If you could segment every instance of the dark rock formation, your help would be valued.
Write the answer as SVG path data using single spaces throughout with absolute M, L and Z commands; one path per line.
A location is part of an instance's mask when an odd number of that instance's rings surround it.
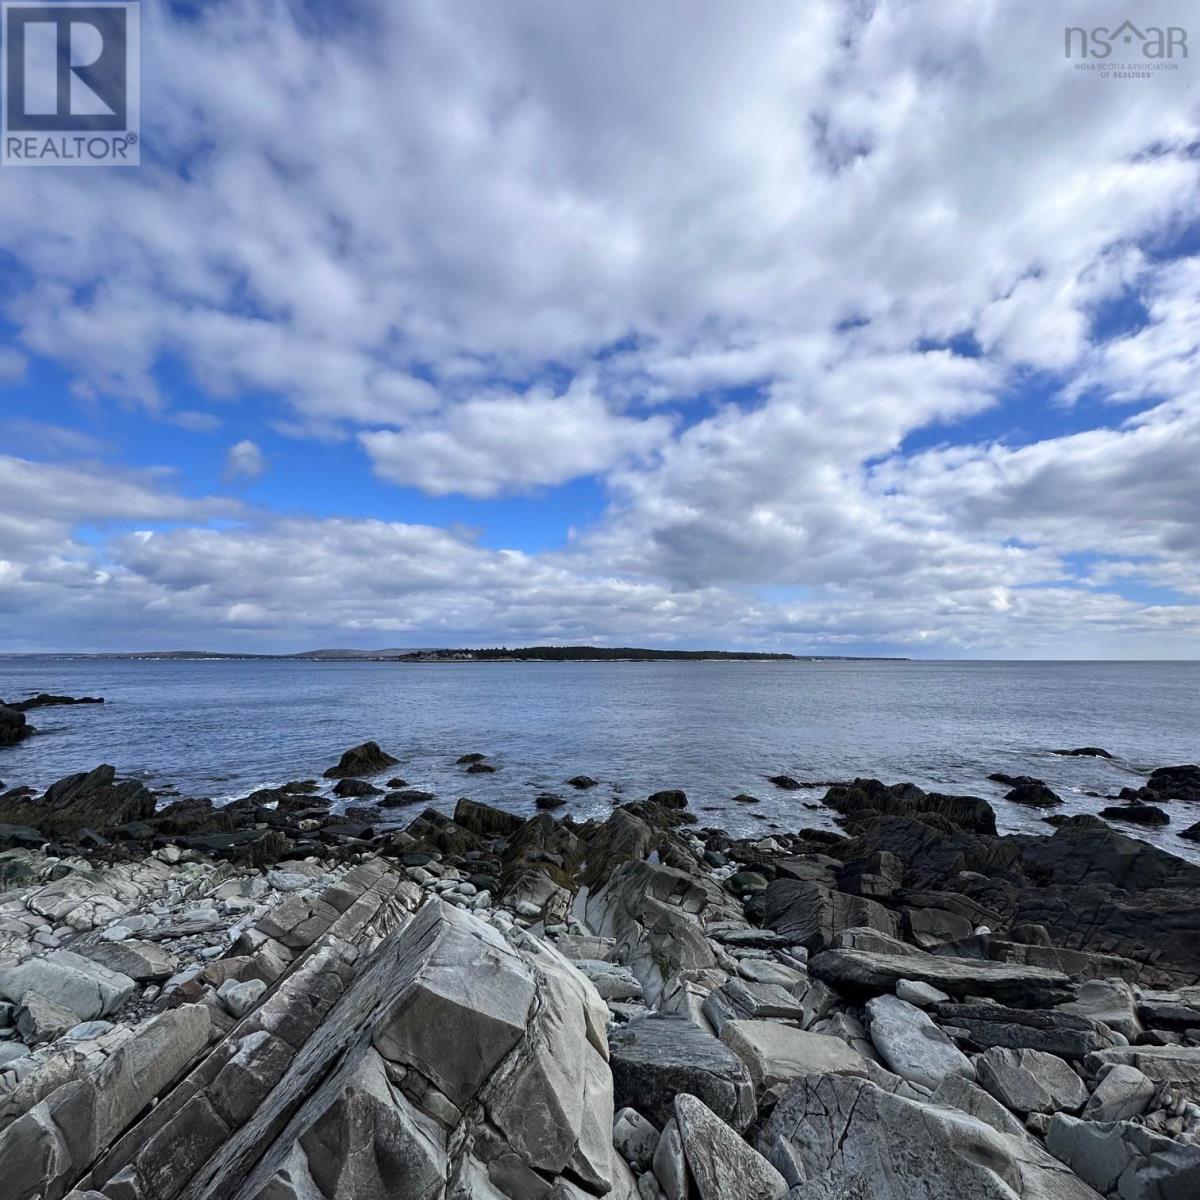
M 369 741 L 344 752 L 336 766 L 325 771 L 325 778 L 337 779 L 366 776 L 379 773 L 396 764 L 399 760 L 384 752 L 376 742 Z

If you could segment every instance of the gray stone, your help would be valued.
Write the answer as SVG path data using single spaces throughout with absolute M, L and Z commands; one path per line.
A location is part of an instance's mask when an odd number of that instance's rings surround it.
M 838 1038 L 805 1031 L 773 1021 L 727 1021 L 722 1028 L 721 1039 L 744 1063 L 760 1096 L 778 1095 L 786 1084 L 799 1076 L 816 1073 L 867 1075 L 866 1064 L 857 1052 Z
M 683 1093 L 675 1098 L 675 1118 L 683 1146 L 683 1152 L 700 1200 L 778 1200 L 787 1190 L 787 1184 L 779 1172 L 695 1097 Z
M 897 982 L 895 992 L 897 997 L 919 1008 L 925 1009 L 949 1001 L 950 997 L 945 993 L 926 983 L 906 979 L 902 979 Z
M 1200 1194 L 1200 1146 L 1187 1144 L 1162 1136 L 1131 1122 L 1100 1123 L 1058 1114 L 1052 1119 L 1047 1135 L 1047 1147 L 1080 1177 L 1106 1196 L 1118 1200 L 1188 1200 Z
M 80 1021 L 104 1017 L 124 1003 L 134 992 L 136 983 L 128 976 L 112 971 L 98 963 L 66 950 L 54 950 L 43 957 L 28 960 L 18 965 L 0 967 L 0 996 L 18 1004 L 26 992 L 33 991 L 55 1004 L 73 1012 Z
M 771 883 L 764 894 L 764 925 L 812 952 L 826 949 L 837 933 L 849 928 L 867 927 L 892 936 L 897 935 L 899 924 L 897 916 L 878 903 L 861 896 L 849 895 L 813 882 L 779 878 Z
M 613 1145 L 630 1166 L 640 1172 L 649 1171 L 659 1139 L 660 1132 L 652 1123 L 634 1109 L 626 1107 L 618 1111 L 614 1116 Z
M 78 1023 L 75 1013 L 32 991 L 25 993 L 23 1001 L 17 1010 L 17 1029 L 23 1041 L 30 1047 L 55 1040 L 62 1036 Z
M 1025 1136 L 1025 1126 L 1003 1104 L 983 1089 L 960 1076 L 948 1075 L 933 1092 L 932 1100 L 936 1103 L 956 1108 L 989 1125 L 1001 1133 L 1017 1137 Z
M 703 1004 L 703 1011 L 718 1034 L 726 1019 L 773 1019 L 792 1020 L 802 1023 L 806 1016 L 805 1007 L 790 992 L 776 984 L 754 982 L 732 978 L 707 996 Z
M 241 982 L 234 979 L 230 979 L 222 983 L 217 992 L 218 999 L 233 1018 L 240 1018 L 255 1005 L 267 990 L 267 983 L 260 979 L 251 979 Z
M 112 971 L 125 975 L 138 982 L 161 982 L 171 977 L 178 969 L 178 960 L 156 943 L 131 939 L 121 940 L 106 940 L 76 947 L 78 953 Z
M 644 993 L 642 985 L 629 969 L 612 962 L 583 959 L 574 959 L 574 966 L 592 982 L 601 998 L 614 1001 L 633 1000 L 640 1000 Z
M 1155 1083 L 1179 1083 L 1193 1089 L 1200 1089 L 1200 1046 L 1166 1046 L 1135 1046 L 1111 1048 L 1088 1054 L 1084 1061 L 1086 1072 L 1098 1076 L 1102 1069 L 1109 1064 L 1133 1065 Z
M 809 961 L 809 973 L 840 991 L 868 995 L 892 992 L 902 979 L 926 983 L 954 995 L 981 995 L 1004 1001 L 1009 998 L 1022 1001 L 1045 996 L 1056 1002 L 1068 998 L 1069 977 L 1062 972 L 1026 966 L 919 953 L 908 955 L 882 954 L 856 950 L 832 949 L 817 955 Z
M 1083 1081 L 1062 1058 L 1036 1050 L 1024 1049 L 991 1048 L 974 1060 L 979 1083 L 1008 1108 L 1022 1115 L 1033 1113 L 1078 1112 L 1087 1101 L 1088 1093 Z
M 665 1125 L 656 1147 L 653 1159 L 653 1172 L 667 1200 L 691 1200 L 690 1181 L 679 1128 L 673 1116 Z
M 1107 1067 L 1080 1114 L 1084 1119 L 1103 1122 L 1126 1121 L 1141 1115 L 1147 1108 L 1156 1091 L 1156 1084 L 1136 1067 L 1119 1064 Z
M 956 1109 L 924 1103 L 882 1090 L 870 1082 L 846 1076 L 809 1076 L 796 1082 L 776 1107 L 758 1140 L 758 1148 L 805 1200 L 1033 1200 L 1097 1200 L 1097 1194 L 1030 1138 L 1008 1136 Z
M 674 1096 L 685 1092 L 696 1096 L 740 1133 L 755 1117 L 754 1085 L 744 1063 L 725 1044 L 681 1015 L 652 1014 L 612 1033 L 610 1041 L 610 1056 L 615 1103 L 635 1108 L 661 1126 L 672 1118 Z
M 866 1007 L 868 1032 L 883 1060 L 895 1073 L 932 1091 L 948 1076 L 957 1075 L 970 1081 L 975 1079 L 975 1071 L 970 1061 L 923 1011 L 895 996 L 880 996 L 869 1001 Z
M 1057 1006 L 1059 1011 L 1086 1017 L 1101 1022 L 1122 1035 L 1130 1041 L 1134 1041 L 1142 1034 L 1142 1026 L 1137 1014 L 1138 1004 L 1132 988 L 1124 979 L 1086 980 L 1079 985 L 1075 999 Z
M 1088 1017 L 1064 1012 L 1058 1009 L 1014 1008 L 996 1004 L 939 1004 L 935 1011 L 940 1024 L 963 1030 L 975 1044 L 983 1048 L 996 1046 L 1014 1049 L 1036 1049 L 1069 1060 L 1081 1060 L 1093 1052 L 1117 1045 L 1123 1040 L 1106 1026 Z

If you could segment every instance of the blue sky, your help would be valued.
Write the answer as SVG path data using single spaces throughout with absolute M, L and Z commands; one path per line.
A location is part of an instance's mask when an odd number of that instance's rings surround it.
M 1062 57 L 1062 21 L 1118 15 L 1119 4 L 817 5 L 738 12 L 716 3 L 607 7 L 366 2 L 337 10 L 223 0 L 207 6 L 143 4 L 143 166 L 126 170 L 3 169 L 0 185 L 0 650 L 165 648 L 259 649 L 557 641 L 975 657 L 1196 657 L 1200 642 L 1200 508 L 1193 467 L 1200 444 L 1195 68 L 1124 83 L 1077 71 Z

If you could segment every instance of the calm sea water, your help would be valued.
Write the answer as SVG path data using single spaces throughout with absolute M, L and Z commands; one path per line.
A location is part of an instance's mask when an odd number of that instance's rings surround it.
M 864 775 L 990 798 L 1004 830 L 1046 831 L 1037 814 L 1002 801 L 1003 788 L 985 779 L 994 770 L 1042 777 L 1069 801 L 1064 811 L 1096 812 L 1104 803 L 1083 793 L 1136 785 L 1156 766 L 1200 760 L 1200 663 L 965 663 L 961 662 L 409 664 L 230 661 L 86 661 L 0 658 L 0 696 L 12 700 L 37 691 L 104 695 L 105 706 L 44 709 L 29 714 L 40 733 L 16 748 L 0 749 L 0 780 L 38 786 L 102 762 L 187 795 L 231 799 L 257 787 L 318 775 L 349 745 L 373 738 L 401 760 L 396 773 L 436 794 L 447 811 L 462 794 L 526 814 L 540 790 L 562 791 L 578 816 L 605 812 L 613 802 L 670 787 L 685 788 L 704 822 L 743 832 L 834 825 L 814 804 L 821 791 L 780 792 L 763 778 L 776 772 L 819 781 Z M 1167 830 L 1136 834 L 1194 859 L 1198 849 L 1174 835 L 1200 818 L 1200 805 L 1176 804 Z M 1118 756 L 1117 762 L 1055 757 L 1052 748 L 1099 744 Z M 453 759 L 473 750 L 489 754 L 498 772 L 468 777 Z M 563 780 L 583 772 L 602 782 L 586 794 L 563 788 Z M 740 791 L 762 798 L 754 808 L 728 803 Z

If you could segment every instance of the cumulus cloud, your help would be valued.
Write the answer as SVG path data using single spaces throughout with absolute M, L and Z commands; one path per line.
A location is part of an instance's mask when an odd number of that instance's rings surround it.
M 224 476 L 227 482 L 251 482 L 262 476 L 267 468 L 266 460 L 259 446 L 251 440 L 242 440 L 230 447 L 226 454 Z
M 1177 652 L 1195 632 L 1197 389 L 1197 262 L 1178 235 L 1193 215 L 1197 175 L 1194 65 L 1122 86 L 1078 72 L 1062 56 L 1062 25 L 1121 22 L 1119 0 L 1069 0 L 1054 6 L 817 3 L 737 9 L 706 0 L 601 7 L 367 2 L 315 25 L 307 8 L 231 0 L 196 10 L 156 4 L 144 35 L 146 166 L 131 172 L 15 172 L 0 194 L 0 247 L 14 265 L 4 314 L 25 352 L 61 362 L 94 405 L 137 409 L 190 434 L 216 427 L 215 407 L 241 405 L 288 437 L 345 441 L 386 483 L 482 499 L 545 491 L 585 475 L 602 480 L 608 507 L 560 553 L 506 555 L 432 526 L 283 519 L 261 511 L 230 529 L 156 479 L 97 468 L 129 502 L 114 519 L 181 524 L 84 547 L 40 474 L 10 474 L 24 489 L 6 577 L 36 588 L 44 613 L 90 613 L 94 626 L 125 630 L 129 611 L 172 629 L 394 630 L 458 636 L 685 638 L 761 644 L 920 647 L 923 652 Z M 1096 315 L 1129 298 L 1142 315 L 1116 336 L 1097 331 Z M 231 448 L 228 479 L 261 475 L 261 452 L 250 441 Z M 1072 409 L 1072 426 L 1057 436 L 1020 404 Z M 188 375 L 184 390 L 164 381 L 164 363 Z

